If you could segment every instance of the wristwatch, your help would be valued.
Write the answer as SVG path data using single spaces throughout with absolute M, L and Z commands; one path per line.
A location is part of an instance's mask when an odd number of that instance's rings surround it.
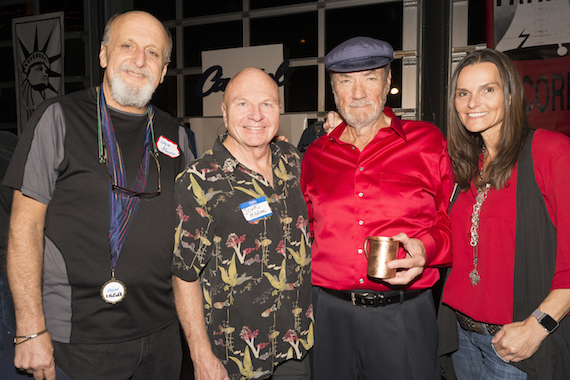
M 559 323 L 554 320 L 551 316 L 543 312 L 538 308 L 531 314 L 531 315 L 535 317 L 538 321 L 545 329 L 548 333 L 551 333 L 558 327 Z

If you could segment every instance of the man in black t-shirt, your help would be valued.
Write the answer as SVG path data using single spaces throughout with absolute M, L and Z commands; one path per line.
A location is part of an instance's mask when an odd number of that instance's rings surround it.
M 73 379 L 99 378 L 110 379 L 178 379 L 181 365 L 181 341 L 173 300 L 170 268 L 174 226 L 173 185 L 175 177 L 192 157 L 184 129 L 171 117 L 149 104 L 153 93 L 165 77 L 172 47 L 172 38 L 162 23 L 146 12 L 134 11 L 115 16 L 107 24 L 99 56 L 105 74 L 101 86 L 48 100 L 40 105 L 25 128 L 3 183 L 15 189 L 8 247 L 7 270 L 15 307 L 17 326 L 14 365 L 40 379 L 55 379 L 55 363 Z

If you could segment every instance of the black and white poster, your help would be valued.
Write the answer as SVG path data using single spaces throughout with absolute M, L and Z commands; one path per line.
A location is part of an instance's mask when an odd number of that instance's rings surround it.
M 64 12 L 47 14 L 12 19 L 12 31 L 16 85 L 17 112 L 18 122 L 18 134 L 20 132 L 37 106 L 46 99 L 63 94 L 64 90 L 63 78 L 64 54 Z

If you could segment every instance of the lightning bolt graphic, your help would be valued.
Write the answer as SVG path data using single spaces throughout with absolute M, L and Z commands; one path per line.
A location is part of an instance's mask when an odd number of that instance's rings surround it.
M 522 30 L 519 36 L 520 37 L 525 39 L 519 44 L 518 49 L 521 49 L 522 47 L 526 41 L 530 36 L 530 34 L 524 34 L 524 31 L 526 30 Z

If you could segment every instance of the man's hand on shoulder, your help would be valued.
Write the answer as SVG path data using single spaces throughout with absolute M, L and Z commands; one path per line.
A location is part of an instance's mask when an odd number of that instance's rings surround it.
M 409 238 L 405 233 L 401 233 L 392 237 L 393 239 L 400 242 L 406 252 L 406 257 L 403 259 L 399 259 L 391 261 L 387 264 L 388 268 L 393 269 L 398 269 L 395 278 L 383 280 L 392 285 L 407 285 L 411 282 L 423 272 L 426 261 L 426 253 L 424 245 L 419 239 Z
M 15 352 L 14 363 L 15 367 L 25 371 L 33 376 L 37 380 L 56 380 L 55 369 L 55 363 L 53 355 L 53 347 L 50 335 L 47 333 L 22 343 L 15 346 Z
M 273 140 L 276 141 L 280 141 L 289 142 L 289 141 L 286 136 L 282 135 L 276 135 Z
M 331 111 L 327 113 L 327 118 L 323 125 L 323 128 L 327 134 L 330 134 L 334 129 L 340 125 L 343 121 L 342 117 L 338 113 L 334 111 Z

